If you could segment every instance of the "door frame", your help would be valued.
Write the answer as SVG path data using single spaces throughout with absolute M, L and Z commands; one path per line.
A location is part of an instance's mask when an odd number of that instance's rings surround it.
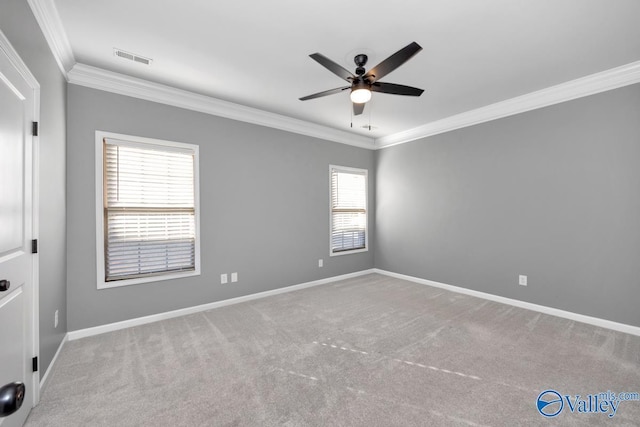
M 30 386 L 33 394 L 33 406 L 37 405 L 40 397 L 40 373 L 41 369 L 39 357 L 40 350 L 39 345 L 39 253 L 32 254 L 32 301 L 30 301 L 32 322 L 32 336 L 30 340 L 32 357 L 38 357 L 38 371 L 34 372 Z M 0 28 L 0 48 L 9 59 L 13 66 L 24 79 L 33 91 L 33 108 L 32 117 L 34 122 L 40 123 L 40 85 L 35 77 L 28 68 Z M 31 145 L 25 148 L 31 151 L 31 202 L 32 207 L 31 224 L 31 239 L 39 239 L 39 136 L 32 136 L 30 142 L 27 137 L 26 143 Z

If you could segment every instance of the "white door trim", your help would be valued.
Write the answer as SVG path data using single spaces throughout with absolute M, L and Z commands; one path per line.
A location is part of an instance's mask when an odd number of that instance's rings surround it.
M 37 80 L 20 57 L 2 31 L 0 29 L 0 48 L 9 59 L 13 66 L 24 79 L 33 91 L 33 121 L 40 122 L 40 86 Z M 39 233 L 39 137 L 33 135 L 31 144 L 32 156 L 31 174 L 32 186 L 32 239 L 38 239 Z M 39 254 L 34 254 L 32 260 L 32 319 L 33 323 L 31 340 L 33 352 L 32 357 L 39 357 Z M 40 371 L 33 374 L 31 388 L 33 391 L 33 402 L 34 406 L 39 402 L 40 392 Z

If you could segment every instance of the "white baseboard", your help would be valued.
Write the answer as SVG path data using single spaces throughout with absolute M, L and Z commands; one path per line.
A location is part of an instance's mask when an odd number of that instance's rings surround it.
M 155 322 L 196 313 L 212 309 L 258 299 L 289 292 L 334 282 L 373 273 L 375 269 L 371 269 L 332 277 L 290 286 L 229 299 L 186 308 L 117 322 L 109 324 L 83 329 L 68 332 L 67 336 L 70 341 L 101 334 L 131 327 Z
M 633 335 L 640 336 L 640 327 L 625 324 L 598 318 L 549 307 L 504 297 L 451 285 L 406 275 L 392 272 L 375 268 L 372 272 L 420 284 L 439 288 L 488 300 L 518 307 L 575 321 L 626 333 Z
M 40 381 L 40 390 L 43 390 L 49 375 L 52 370 L 63 347 L 69 338 L 68 332 L 63 338 L 58 348 L 45 373 L 42 377 Z
M 127 320 L 69 332 L 61 344 L 53 360 L 41 381 L 41 387 L 43 386 L 60 350 L 65 342 L 136 326 L 187 315 L 226 306 L 307 288 L 374 273 L 422 284 L 501 303 L 563 318 L 634 335 L 640 336 L 640 327 L 625 324 L 531 303 L 446 284 L 416 277 L 374 268 L 366 270 L 318 280 L 248 295 L 181 309 Z
M 122 329 L 186 315 L 221 307 L 321 285 L 374 273 L 409 281 L 420 284 L 443 289 L 538 312 L 588 324 L 638 336 L 640 336 L 640 327 L 620 323 L 517 300 L 433 281 L 374 268 L 366 270 L 318 280 L 244 296 L 182 309 L 123 321 L 95 327 L 68 332 L 63 339 L 45 373 L 40 382 L 40 389 L 43 389 L 62 349 L 66 342 Z

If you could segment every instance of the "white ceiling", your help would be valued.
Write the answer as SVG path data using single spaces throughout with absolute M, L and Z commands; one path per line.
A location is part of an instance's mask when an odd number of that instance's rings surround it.
M 209 1 L 201 0 L 53 0 L 76 62 L 136 77 L 274 113 L 373 138 L 384 137 L 474 109 L 640 60 L 640 0 L 417 0 L 351 2 L 328 0 L 313 2 L 294 0 Z M 367 70 L 413 40 L 419 43 L 424 50 L 382 80 L 426 89 L 420 98 L 374 93 L 362 116 L 354 117 L 351 130 L 351 106 L 347 92 L 303 102 L 298 97 L 345 85 L 343 81 L 307 56 L 318 51 L 353 72 L 353 55 L 364 52 L 370 57 Z M 113 56 L 114 47 L 154 59 L 149 67 Z M 361 127 L 370 123 L 375 128 L 370 131 Z

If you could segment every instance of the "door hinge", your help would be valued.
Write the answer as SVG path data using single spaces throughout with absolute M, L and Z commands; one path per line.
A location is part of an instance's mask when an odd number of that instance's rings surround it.
M 38 136 L 38 122 L 32 122 L 32 135 L 34 136 Z
M 37 239 L 33 239 L 31 243 L 31 253 L 34 254 L 38 253 L 38 241 Z
M 38 358 L 37 356 L 32 358 L 32 368 L 33 372 L 37 372 L 38 370 Z

